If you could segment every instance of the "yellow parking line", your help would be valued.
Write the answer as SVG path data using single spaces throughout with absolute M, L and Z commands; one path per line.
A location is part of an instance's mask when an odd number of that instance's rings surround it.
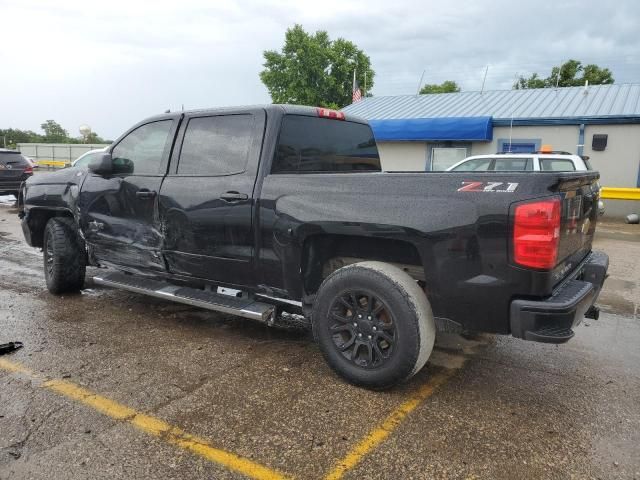
M 370 432 L 340 461 L 335 466 L 324 479 L 327 480 L 336 480 L 341 479 L 346 472 L 352 469 L 360 463 L 365 456 L 383 442 L 401 423 L 405 418 L 419 406 L 422 402 L 432 395 L 435 390 L 453 375 L 456 370 L 446 370 L 437 374 L 430 378 L 428 383 L 419 388 L 409 399 L 404 402 L 390 414 L 386 418 L 382 423 Z
M 24 374 L 28 376 L 35 377 L 35 374 L 30 370 L 18 364 L 10 362 L 4 359 L 0 359 L 0 369 L 13 373 L 20 373 Z
M 99 395 L 65 380 L 54 379 L 44 382 L 41 386 L 92 408 L 97 411 L 114 419 L 124 421 L 144 432 L 157 437 L 167 442 L 196 454 L 212 462 L 254 479 L 265 480 L 287 479 L 284 474 L 232 453 L 213 447 L 205 440 L 189 434 L 180 429 L 154 417 L 138 412 L 131 408 Z M 0 359 L 0 369 L 15 373 L 20 373 L 37 378 L 32 372 L 19 364 Z

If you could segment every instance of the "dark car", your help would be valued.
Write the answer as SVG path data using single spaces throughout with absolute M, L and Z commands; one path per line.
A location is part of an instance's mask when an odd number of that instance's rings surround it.
M 0 149 L 0 195 L 13 194 L 17 198 L 22 182 L 26 180 L 33 175 L 33 166 L 19 151 L 7 149 Z
M 536 342 L 567 343 L 584 317 L 597 318 L 595 303 L 606 276 L 609 257 L 592 249 L 599 195 L 598 172 L 383 172 L 372 131 L 366 120 L 323 108 L 269 105 L 171 113 L 148 119 L 133 127 L 83 169 L 65 169 L 26 181 L 18 204 L 27 243 L 43 249 L 46 284 L 53 294 L 81 290 L 87 265 L 110 267 L 92 279 L 96 283 L 278 325 L 284 313 L 300 316 L 300 323 L 312 328 L 324 357 L 336 371 L 355 384 L 378 389 L 391 386 L 412 376 L 424 366 L 433 348 L 436 331 L 470 331 L 505 334 Z

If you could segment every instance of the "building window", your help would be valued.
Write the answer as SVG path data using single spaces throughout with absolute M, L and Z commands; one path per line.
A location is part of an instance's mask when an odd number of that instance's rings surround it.
M 467 145 L 455 145 L 450 146 L 434 146 L 430 148 L 430 159 L 429 163 L 431 171 L 443 171 L 462 160 L 463 160 L 468 156 L 469 148 Z
M 503 153 L 532 153 L 539 150 L 541 145 L 541 139 L 510 139 L 498 139 L 498 152 Z

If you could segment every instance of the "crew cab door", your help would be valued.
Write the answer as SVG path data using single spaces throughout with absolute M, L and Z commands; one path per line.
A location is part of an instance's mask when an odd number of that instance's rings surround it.
M 254 245 L 253 228 L 254 190 L 266 116 L 263 109 L 250 109 L 230 114 L 187 114 L 180 128 L 169 171 L 160 191 L 160 212 L 165 238 L 163 253 L 171 273 L 191 276 L 240 286 L 252 283 L 252 273 Z
M 100 263 L 155 270 L 166 270 L 161 254 L 162 237 L 158 216 L 158 194 L 167 166 L 168 157 L 178 121 L 177 117 L 149 122 L 135 127 L 110 149 L 113 161 L 113 173 L 106 175 L 100 175 L 90 172 L 82 185 L 79 202 L 81 227 L 93 255 Z

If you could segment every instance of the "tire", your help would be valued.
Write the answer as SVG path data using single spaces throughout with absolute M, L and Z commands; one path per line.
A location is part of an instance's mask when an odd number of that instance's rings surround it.
M 436 329 L 431 307 L 424 293 L 413 279 L 404 271 L 394 266 L 382 262 L 368 261 L 346 266 L 334 272 L 325 279 L 318 291 L 312 314 L 312 328 L 324 358 L 333 370 L 348 381 L 356 385 L 377 390 L 389 388 L 410 378 L 425 365 L 433 349 Z
M 86 266 L 86 254 L 83 241 L 79 236 L 73 219 L 65 217 L 57 217 L 49 220 L 45 228 L 43 246 L 43 254 L 45 278 L 48 290 L 54 294 L 79 291 L 84 285 Z

